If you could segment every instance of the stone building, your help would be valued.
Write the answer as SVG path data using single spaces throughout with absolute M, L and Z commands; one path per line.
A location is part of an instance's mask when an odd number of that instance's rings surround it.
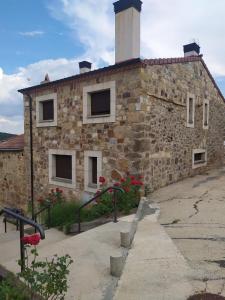
M 1 191 L 0 196 L 0 206 L 4 206 L 26 208 L 27 202 L 26 181 L 25 176 L 24 153 L 24 135 L 20 135 L 9 139 L 9 140 L 0 143 L 0 187 Z
M 61 186 L 69 198 L 79 198 L 82 192 L 93 193 L 98 189 L 98 176 L 105 176 L 110 183 L 127 173 L 144 175 L 144 182 L 152 190 L 205 171 L 222 163 L 224 152 L 223 144 L 224 114 L 224 98 L 205 64 L 198 45 L 194 43 L 184 46 L 184 56 L 179 58 L 157 59 L 140 59 L 140 17 L 142 4 L 140 0 L 121 0 L 114 3 L 116 18 L 116 26 L 115 65 L 91 71 L 91 62 L 80 62 L 80 74 L 50 82 L 45 81 L 39 85 L 20 90 L 24 97 L 25 129 L 25 164 L 27 186 L 30 181 L 30 122 L 32 122 L 32 128 L 34 159 L 34 190 L 36 198 L 47 194 L 50 189 Z M 32 99 L 32 118 L 30 119 L 29 99 Z

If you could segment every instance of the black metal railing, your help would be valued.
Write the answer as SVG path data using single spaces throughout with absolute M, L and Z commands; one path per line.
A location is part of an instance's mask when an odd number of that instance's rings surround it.
M 34 221 L 37 222 L 37 218 L 43 213 L 46 211 L 47 211 L 47 223 L 47 228 L 50 229 L 51 221 L 51 204 L 50 204 L 46 206 L 45 206 L 38 211 L 34 214 Z M 46 224 L 42 224 L 42 225 L 46 225 Z
M 113 186 L 114 187 L 109 187 L 103 191 L 97 194 L 91 199 L 90 200 L 79 207 L 77 215 L 78 215 L 78 233 L 82 232 L 81 231 L 81 210 L 85 207 L 91 203 L 96 200 L 107 192 L 111 190 L 112 192 L 113 190 L 113 212 L 114 216 L 113 220 L 115 224 L 117 221 L 117 193 L 118 191 L 124 193 L 124 190 L 121 188 Z
M 0 216 L 4 214 L 6 216 L 10 216 L 19 222 L 20 238 L 20 249 L 21 273 L 24 269 L 25 265 L 25 249 L 23 240 L 24 234 L 24 225 L 27 224 L 35 228 L 35 230 L 39 232 L 40 234 L 41 239 L 45 239 L 45 233 L 43 227 L 34 221 L 20 214 L 16 213 L 10 209 L 6 208 L 3 208 L 0 212 Z
M 3 219 L 4 225 L 4 230 L 6 234 L 7 232 L 7 223 L 11 223 L 9 224 L 16 226 L 16 229 L 18 232 L 19 228 L 19 221 L 14 219 L 13 217 L 6 214 L 5 214 Z M 7 209 L 9 209 L 14 212 L 18 214 L 23 215 L 23 211 L 20 209 L 14 208 L 10 208 L 4 207 Z

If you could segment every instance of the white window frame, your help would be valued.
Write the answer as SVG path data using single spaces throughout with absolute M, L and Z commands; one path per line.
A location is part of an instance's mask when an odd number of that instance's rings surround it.
M 205 99 L 203 102 L 203 129 L 208 129 L 209 127 L 209 100 Z M 205 104 L 207 104 L 207 125 L 205 125 Z
M 194 128 L 195 124 L 195 95 L 193 94 L 188 93 L 187 98 L 187 119 L 186 126 L 190 128 Z M 193 99 L 193 108 L 192 113 L 193 123 L 189 123 L 189 114 L 190 102 L 190 98 Z
M 45 95 L 37 97 L 36 98 L 36 126 L 39 127 L 52 127 L 57 126 L 57 95 L 56 93 L 52 93 L 52 94 Z M 52 121 L 44 121 L 42 120 L 43 110 L 42 112 L 43 107 L 41 104 L 43 101 L 53 100 L 54 110 L 54 120 Z
M 106 123 L 115 122 L 116 120 L 116 85 L 115 81 L 109 81 L 111 82 L 106 82 L 98 84 L 83 87 L 83 124 L 100 123 Z M 108 115 L 90 116 L 91 98 L 91 93 L 100 91 L 104 90 L 108 90 L 109 89 L 110 91 L 110 114 Z
M 94 193 L 100 188 L 99 177 L 102 176 L 102 152 L 100 151 L 84 151 L 84 187 L 86 192 L 89 192 Z M 90 162 L 89 158 L 91 157 L 96 157 L 97 159 L 97 183 L 96 187 L 93 187 L 91 186 L 89 181 L 91 169 L 90 171 Z
M 76 151 L 70 150 L 60 150 L 50 149 L 49 152 L 49 183 L 53 185 L 59 186 L 67 188 L 72 188 L 72 189 L 76 187 Z M 55 177 L 56 169 L 56 165 L 54 157 L 56 155 L 67 155 L 72 157 L 72 180 L 62 179 L 57 178 Z
M 192 155 L 192 168 L 195 169 L 201 167 L 203 167 L 207 165 L 207 151 L 204 149 L 194 149 Z M 196 164 L 195 161 L 195 154 L 199 154 L 197 153 L 204 153 L 205 155 L 205 161 L 202 163 L 200 163 Z

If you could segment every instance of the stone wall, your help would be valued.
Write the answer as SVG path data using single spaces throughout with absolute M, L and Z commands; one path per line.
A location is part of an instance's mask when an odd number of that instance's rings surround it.
M 0 187 L 1 191 L 0 196 L 0 206 L 14 207 L 26 209 L 27 207 L 27 194 L 25 182 L 24 155 L 23 151 L 0 151 Z
M 76 189 L 63 189 L 69 199 L 80 198 L 84 185 L 84 151 L 102 151 L 103 175 L 110 181 L 129 172 L 135 174 L 144 174 L 145 182 L 152 190 L 189 176 L 206 171 L 208 167 L 213 167 L 221 164 L 224 153 L 223 145 L 224 111 L 225 107 L 223 101 L 200 61 L 189 63 L 140 67 L 140 65 L 129 69 L 125 69 L 82 78 L 72 79 L 65 82 L 39 87 L 31 94 L 33 98 L 33 127 L 34 149 L 34 177 L 35 199 L 48 194 L 51 188 L 57 187 L 49 184 L 48 171 L 48 149 L 76 150 Z M 90 85 L 111 81 L 116 81 L 116 123 L 83 124 L 83 105 L 82 101 L 83 87 Z M 58 127 L 36 128 L 36 115 L 35 98 L 50 93 L 57 93 Z M 188 93 L 194 94 L 196 99 L 195 128 L 186 128 L 186 102 Z M 205 148 L 208 154 L 208 164 L 205 168 L 192 169 L 192 149 Z M 29 171 L 29 109 L 25 96 L 25 154 L 26 170 Z M 208 99 L 210 104 L 209 130 L 203 130 L 203 99 Z M 29 172 L 26 176 L 27 183 L 29 183 Z
M 142 88 L 143 98 L 150 109 L 146 114 L 146 120 L 145 141 L 149 142 L 148 147 L 145 151 L 146 159 L 142 160 L 143 171 L 146 175 L 145 181 L 153 190 L 179 180 L 205 171 L 210 168 L 222 165 L 224 152 L 223 143 L 223 132 L 225 116 L 225 105 L 217 90 L 213 84 L 201 62 L 182 64 L 174 64 L 163 66 L 149 66 L 142 71 Z M 187 118 L 187 112 L 186 103 L 188 93 L 194 94 L 196 99 L 195 114 L 195 125 L 193 129 L 186 126 Z M 208 158 L 207 167 L 192 169 L 192 151 L 195 149 L 206 149 Z M 203 129 L 203 99 L 209 99 L 209 129 Z

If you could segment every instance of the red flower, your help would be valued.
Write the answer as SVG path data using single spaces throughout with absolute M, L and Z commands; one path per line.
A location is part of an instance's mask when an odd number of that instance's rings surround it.
M 118 182 L 114 183 L 115 188 L 116 187 L 119 187 L 121 185 L 119 184 L 121 183 Z
M 111 193 L 113 192 L 113 189 L 109 189 L 108 192 Z
M 132 180 L 135 180 L 135 176 L 130 176 L 131 181 Z
M 103 184 L 106 182 L 106 181 L 105 177 L 101 176 L 99 178 L 99 182 Z
M 35 246 L 39 244 L 40 240 L 40 236 L 37 232 L 37 234 L 35 234 L 28 236 L 24 236 L 22 239 L 23 243 L 26 244 L 33 245 Z
M 45 200 L 41 197 L 37 200 L 39 203 L 43 203 L 44 201 Z
M 124 183 L 126 180 L 123 178 L 121 178 L 120 181 L 122 183 Z
M 144 177 L 145 176 L 141 175 L 140 174 L 139 179 L 144 179 Z
M 124 189 L 124 191 L 128 193 L 129 191 L 130 193 L 130 189 L 131 188 L 127 187 L 122 188 Z
M 56 188 L 56 192 L 59 193 L 60 191 L 60 189 L 58 188 Z

